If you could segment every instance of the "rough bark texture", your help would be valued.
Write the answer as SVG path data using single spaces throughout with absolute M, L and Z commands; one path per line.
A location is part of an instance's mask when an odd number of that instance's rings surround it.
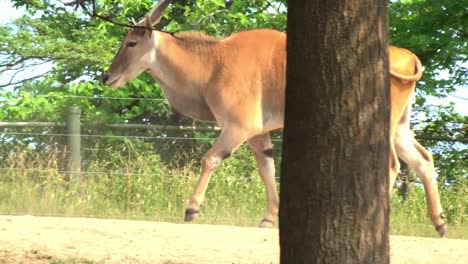
M 287 79 L 285 125 L 281 174 L 280 229 L 281 263 L 389 263 L 388 212 L 389 128 L 390 117 L 388 59 L 386 51 L 387 41 L 387 1 L 334 0 L 330 1 L 312 0 L 297 0 L 288 2 Z

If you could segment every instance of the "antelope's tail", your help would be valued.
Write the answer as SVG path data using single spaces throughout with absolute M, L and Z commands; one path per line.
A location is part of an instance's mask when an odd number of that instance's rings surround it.
M 400 74 L 396 72 L 392 71 L 391 67 L 390 70 L 390 72 L 391 76 L 392 76 L 399 79 L 403 81 L 412 82 L 420 80 L 422 76 L 423 71 L 422 70 L 422 66 L 421 62 L 418 57 L 414 54 L 407 50 L 403 49 L 406 52 L 410 54 L 414 62 L 414 75 L 407 76 L 407 75 Z

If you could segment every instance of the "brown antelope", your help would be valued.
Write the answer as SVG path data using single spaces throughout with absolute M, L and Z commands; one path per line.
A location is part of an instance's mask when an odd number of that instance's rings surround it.
M 259 171 L 266 188 L 267 208 L 260 227 L 272 227 L 277 219 L 279 201 L 275 179 L 275 170 L 272 145 L 269 132 L 283 127 L 286 75 L 286 34 L 275 30 L 263 29 L 243 31 L 219 40 L 201 33 L 190 32 L 173 34 L 153 30 L 153 26 L 159 21 L 170 0 L 161 0 L 142 21 L 126 34 L 121 46 L 103 80 L 104 84 L 116 88 L 135 78 L 144 71 L 149 72 L 159 83 L 172 108 L 183 115 L 199 120 L 216 121 L 222 129 L 221 133 L 215 144 L 205 155 L 202 161 L 201 175 L 193 193 L 190 197 L 185 214 L 185 220 L 190 221 L 197 217 L 212 173 L 222 160 L 228 157 L 243 143 L 247 142 L 255 157 Z M 399 167 L 397 155 L 416 171 L 423 183 L 431 219 L 439 234 L 443 236 L 446 228 L 439 197 L 434 167 L 431 154 L 416 141 L 410 130 L 409 119 L 411 108 L 410 102 L 415 88 L 415 84 L 422 74 L 422 67 L 418 58 L 407 50 L 391 46 L 389 47 L 391 83 L 390 186 L 393 186 Z

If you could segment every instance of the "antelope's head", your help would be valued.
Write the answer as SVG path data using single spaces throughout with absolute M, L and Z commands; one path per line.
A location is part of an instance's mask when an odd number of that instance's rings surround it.
M 121 46 L 114 58 L 108 70 L 103 77 L 103 83 L 113 88 L 117 88 L 129 81 L 134 79 L 143 72 L 149 69 L 151 64 L 155 59 L 155 34 L 152 29 L 154 25 L 158 23 L 162 16 L 163 12 L 172 0 L 160 0 L 157 4 L 144 19 L 134 25 L 130 31 L 126 35 L 122 42 Z

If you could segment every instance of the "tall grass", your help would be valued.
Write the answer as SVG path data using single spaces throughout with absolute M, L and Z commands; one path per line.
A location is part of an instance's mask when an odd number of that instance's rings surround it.
M 414 186 L 405 199 L 401 196 L 395 194 L 391 199 L 391 230 L 392 234 L 408 235 L 413 236 L 422 236 L 437 237 L 437 233 L 435 232 L 429 217 L 428 211 L 425 198 L 424 190 L 421 185 Z M 447 237 L 456 238 L 468 239 L 468 179 L 464 177 L 458 177 L 458 184 L 444 188 L 439 188 L 441 203 L 449 225 L 447 232 Z
M 185 162 L 183 166 L 175 167 L 164 162 L 159 155 L 149 148 L 143 149 L 127 141 L 120 152 L 110 148 L 105 154 L 102 149 L 88 151 L 83 180 L 65 180 L 69 173 L 60 169 L 59 162 L 49 162 L 57 156 L 45 157 L 32 154 L 19 160 L 14 154 L 0 171 L 0 213 L 50 215 L 104 217 L 159 220 L 178 222 L 182 221 L 187 199 L 194 187 L 199 173 L 199 161 Z M 265 202 L 263 184 L 255 169 L 253 159 L 249 154 L 246 160 L 240 157 L 249 153 L 243 147 L 229 162 L 223 163 L 215 172 L 210 183 L 200 222 L 245 225 L 254 225 L 261 219 Z
M 205 149 L 201 148 L 194 150 L 190 153 L 172 153 L 170 158 L 164 156 L 163 152 L 155 152 L 154 147 L 147 144 L 137 144 L 127 141 L 118 147 L 106 149 L 90 148 L 84 151 L 85 160 L 82 180 L 65 180 L 68 175 L 61 167 L 60 157 L 54 151 L 46 156 L 31 152 L 12 153 L 1 166 L 0 173 L 0 214 L 22 214 L 137 219 L 177 222 L 182 222 L 187 199 L 194 187 L 200 170 L 199 160 Z M 263 215 L 265 200 L 263 183 L 257 172 L 253 158 L 247 148 L 243 147 L 216 170 L 209 185 L 205 202 L 198 223 L 227 224 L 246 226 L 256 226 Z M 391 234 L 430 236 L 437 235 L 429 220 L 423 190 L 417 186 L 405 200 L 396 194 L 391 200 Z M 442 202 L 450 224 L 447 237 L 468 239 L 467 211 L 466 207 L 468 194 L 467 179 L 460 179 L 459 185 L 441 191 Z

